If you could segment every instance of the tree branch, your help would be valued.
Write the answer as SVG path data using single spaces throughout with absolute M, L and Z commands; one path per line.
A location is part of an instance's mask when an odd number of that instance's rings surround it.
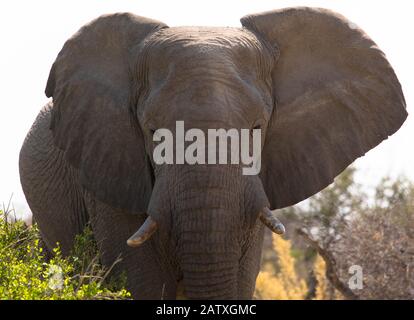
M 304 238 L 318 253 L 324 260 L 326 265 L 326 277 L 337 290 L 342 293 L 345 298 L 351 300 L 359 300 L 359 297 L 347 286 L 339 279 L 336 266 L 336 262 L 334 258 L 331 253 L 319 245 L 319 243 L 311 238 L 307 232 L 303 229 L 298 228 L 297 231 L 298 234 L 304 237 Z

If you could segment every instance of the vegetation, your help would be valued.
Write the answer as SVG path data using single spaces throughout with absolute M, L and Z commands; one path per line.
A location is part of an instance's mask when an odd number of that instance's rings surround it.
M 299 261 L 292 256 L 292 249 L 290 240 L 284 239 L 277 235 L 272 235 L 273 249 L 277 255 L 277 263 L 274 268 L 269 264 L 265 265 L 263 270 L 259 273 L 256 284 L 255 299 L 278 300 L 300 300 L 307 299 L 309 294 L 309 289 L 305 280 L 298 271 L 297 265 Z M 313 298 L 317 300 L 325 300 L 330 298 L 330 292 L 332 289 L 326 277 L 326 266 L 324 260 L 317 254 L 312 271 L 315 274 L 316 280 L 315 294 Z M 337 298 L 340 298 L 340 294 L 334 290 Z
M 273 234 L 273 247 L 277 254 L 278 258 L 278 269 L 260 271 L 257 279 L 256 286 L 255 297 L 258 299 L 290 300 L 305 299 L 307 292 L 307 287 L 305 281 L 299 277 L 295 269 L 295 263 L 294 259 L 291 255 L 291 245 L 289 240 L 285 240 L 281 237 Z
M 107 279 L 109 270 L 99 264 L 96 247 L 90 229 L 86 228 L 83 234 L 77 237 L 72 256 L 63 258 L 58 245 L 48 257 L 40 244 L 39 233 L 36 226 L 27 227 L 21 220 L 10 223 L 11 217 L 11 210 L 0 210 L 0 299 L 124 299 L 128 299 L 131 295 L 122 287 L 124 283 Z
M 414 184 L 403 178 L 394 179 L 384 178 L 376 188 L 373 196 L 369 197 L 354 180 L 355 169 L 351 167 L 340 175 L 333 184 L 308 200 L 305 204 L 301 204 L 278 212 L 280 219 L 287 225 L 287 240 L 273 238 L 273 247 L 268 240 L 264 255 L 265 262 L 257 283 L 256 297 L 267 299 L 414 299 Z M 348 285 L 356 265 L 362 272 L 361 287 L 353 288 Z M 288 285 L 280 285 L 288 282 L 283 279 L 294 279 L 289 282 L 296 285 L 295 289 Z M 301 286 L 301 281 L 305 281 L 306 286 Z M 287 246 L 283 241 L 289 241 Z

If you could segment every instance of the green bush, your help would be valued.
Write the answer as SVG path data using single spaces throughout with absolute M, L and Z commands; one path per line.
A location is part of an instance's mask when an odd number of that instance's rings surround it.
M 0 299 L 72 299 L 129 299 L 131 294 L 124 289 L 125 279 L 109 279 L 108 275 L 111 268 L 107 269 L 100 265 L 97 253 L 97 247 L 89 227 L 85 228 L 84 233 L 76 238 L 73 253 L 68 257 L 63 257 L 58 245 L 48 259 L 40 243 L 39 233 L 36 225 L 28 227 L 22 221 L 8 222 L 11 214 L 0 210 Z

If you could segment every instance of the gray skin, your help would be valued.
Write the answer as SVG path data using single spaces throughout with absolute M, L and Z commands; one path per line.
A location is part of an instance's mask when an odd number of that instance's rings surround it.
M 20 154 L 21 181 L 26 197 L 47 247 L 52 249 L 57 241 L 65 254 L 69 253 L 75 237 L 90 220 L 104 265 L 111 265 L 120 255 L 123 261 L 115 266 L 115 273 L 126 271 L 128 286 L 136 299 L 175 299 L 180 284 L 186 298 L 231 299 L 251 299 L 259 269 L 264 228 L 259 218 L 262 208 L 279 209 L 294 204 L 321 190 L 352 162 L 398 130 L 407 116 L 403 94 L 399 82 L 385 57 L 372 40 L 342 16 L 323 9 L 289 8 L 247 16 L 241 19 L 243 28 L 178 27 L 170 28 L 163 23 L 126 13 L 103 16 L 91 22 L 67 41 L 52 67 L 45 94 L 53 99 L 39 114 L 25 141 Z M 186 128 L 262 129 L 262 168 L 259 176 L 243 176 L 240 165 L 155 165 L 152 158 L 153 148 L 152 131 L 159 128 L 174 129 L 177 120 L 184 120 Z M 157 231 L 138 248 L 128 247 L 126 241 L 150 217 L 157 225 Z

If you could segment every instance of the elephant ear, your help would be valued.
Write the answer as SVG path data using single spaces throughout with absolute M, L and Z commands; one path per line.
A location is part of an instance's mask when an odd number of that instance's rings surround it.
M 67 161 L 79 171 L 81 184 L 99 200 L 112 206 L 136 213 L 146 211 L 152 188 L 152 170 L 147 160 L 142 132 L 137 122 L 131 115 L 130 108 L 132 93 L 132 85 L 130 67 L 138 58 L 140 45 L 146 37 L 158 30 L 167 27 L 163 23 L 126 13 L 120 13 L 100 17 L 83 27 L 70 39 L 65 44 L 54 63 L 50 73 L 46 89 L 46 95 L 53 98 L 53 105 L 51 128 L 56 146 L 62 150 Z
M 384 55 L 372 40 L 361 30 L 343 17 L 328 10 L 299 7 L 246 16 L 241 19 L 242 25 L 254 33 L 280 54 L 272 72 L 273 93 L 275 101 L 275 109 L 270 120 L 262 155 L 262 180 L 273 209 L 289 206 L 307 198 L 330 184 L 336 176 L 357 158 L 361 156 L 398 130 L 407 117 L 405 102 L 399 81 Z

